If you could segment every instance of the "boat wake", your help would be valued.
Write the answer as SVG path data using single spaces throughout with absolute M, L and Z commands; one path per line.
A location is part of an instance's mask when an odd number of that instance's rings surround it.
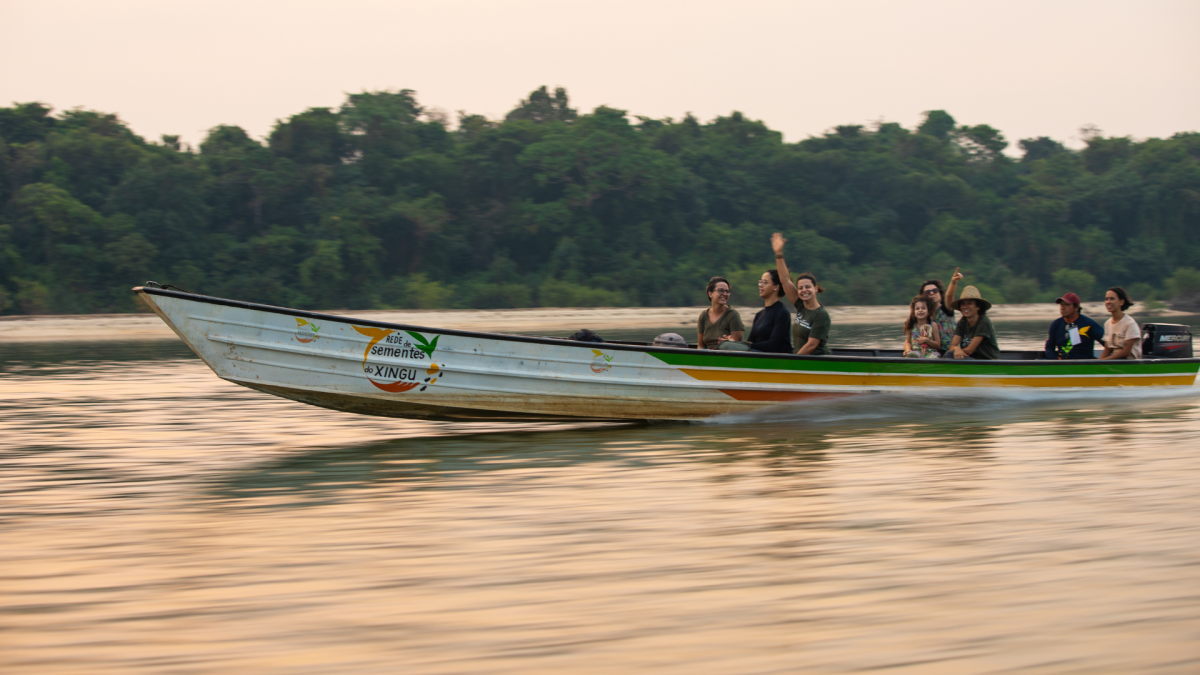
M 1086 409 L 1119 412 L 1151 411 L 1155 405 L 1174 402 L 1184 403 L 1200 400 L 1200 385 L 1162 389 L 1123 388 L 1102 390 L 1042 391 L 1023 389 L 986 389 L 982 388 L 873 394 L 778 405 L 750 412 L 722 415 L 697 422 L 697 424 L 733 425 L 752 424 L 794 424 L 806 426 L 831 425 L 841 426 L 853 422 L 871 423 L 938 418 L 942 420 L 953 418 L 982 421 L 987 418 L 1004 419 L 1048 412 Z

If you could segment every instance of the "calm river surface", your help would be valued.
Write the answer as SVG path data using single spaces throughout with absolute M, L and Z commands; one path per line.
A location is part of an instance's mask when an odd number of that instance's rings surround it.
M 870 671 L 926 673 L 1200 673 L 1200 391 L 1068 396 L 1020 393 L 882 395 L 794 406 L 700 424 L 501 426 L 362 418 L 277 399 L 220 381 L 179 342 L 90 342 L 84 329 L 76 342 L 0 345 L 0 673 L 810 673 Z M 834 334 L 837 344 L 894 346 L 894 327 L 853 326 Z M 1044 324 L 1000 324 L 1002 344 L 1038 345 Z

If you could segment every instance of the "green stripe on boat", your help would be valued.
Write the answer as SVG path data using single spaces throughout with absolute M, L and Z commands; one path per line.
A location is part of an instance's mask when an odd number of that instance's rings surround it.
M 701 354 L 678 352 L 649 352 L 652 356 L 669 365 L 680 367 L 820 372 L 829 373 L 878 373 L 889 374 L 1019 376 L 1046 375 L 1064 376 L 1077 375 L 1161 375 L 1197 373 L 1200 363 L 1190 362 L 1102 361 L 1098 360 L 1065 362 L 1057 361 L 990 361 L 960 361 L 916 359 L 902 361 L 883 361 L 873 358 L 833 357 L 837 360 L 820 357 L 805 359 L 793 359 L 768 356 L 759 357 L 717 353 Z

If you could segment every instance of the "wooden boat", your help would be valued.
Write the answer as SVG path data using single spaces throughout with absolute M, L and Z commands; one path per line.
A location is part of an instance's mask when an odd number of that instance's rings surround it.
M 1121 387 L 1177 387 L 1195 384 L 1200 358 L 1172 358 L 1129 361 L 1046 361 L 1039 352 L 1005 352 L 998 362 L 902 359 L 898 350 L 837 349 L 830 357 L 656 347 L 642 343 L 591 343 L 552 338 L 463 331 L 367 321 L 141 286 L 134 290 L 219 377 L 244 386 L 308 404 L 361 414 L 428 419 L 529 419 L 684 420 L 752 410 L 782 403 L 858 394 L 930 388 L 1028 388 L 1073 390 Z

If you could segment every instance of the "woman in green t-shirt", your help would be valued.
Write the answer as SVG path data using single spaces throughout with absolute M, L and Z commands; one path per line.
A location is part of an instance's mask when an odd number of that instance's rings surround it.
M 775 255 L 777 268 L 787 299 L 793 303 L 797 310 L 792 327 L 792 346 L 798 346 L 797 354 L 822 355 L 830 355 L 831 351 L 828 342 L 831 320 L 827 310 L 817 301 L 817 294 L 825 290 L 818 284 L 814 275 L 806 272 L 799 275 L 793 285 L 790 279 L 789 272 L 784 259 L 783 250 L 786 239 L 779 233 L 773 233 L 771 242 Z
M 710 279 L 706 289 L 711 305 L 700 314 L 697 326 L 698 332 L 697 349 L 717 349 L 720 343 L 726 341 L 741 341 L 745 328 L 738 311 L 728 305 L 732 288 L 724 277 L 716 276 Z
M 1000 352 L 992 324 L 986 313 L 992 304 L 983 298 L 976 287 L 967 285 L 960 298 L 952 303 L 952 308 L 960 312 L 964 316 L 957 324 L 951 344 L 951 352 L 947 355 L 957 359 L 995 360 L 1000 358 Z

